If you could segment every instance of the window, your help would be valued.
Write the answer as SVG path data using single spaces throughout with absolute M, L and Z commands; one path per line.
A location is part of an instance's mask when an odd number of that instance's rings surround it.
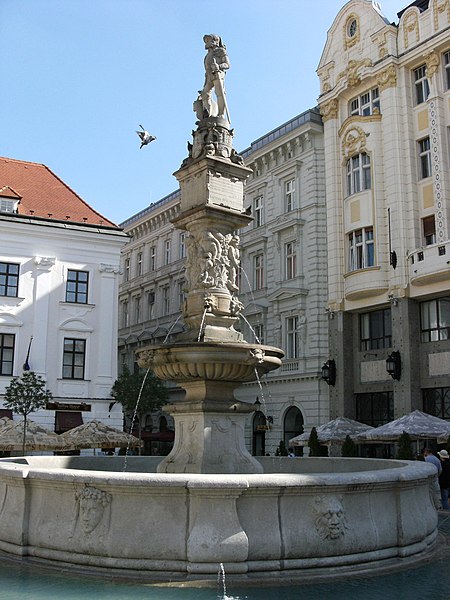
M 186 234 L 187 233 L 183 232 L 179 234 L 179 259 L 184 259 L 186 256 L 186 249 L 185 242 Z
M 425 246 L 431 245 L 436 243 L 436 234 L 435 219 L 434 214 L 430 216 L 422 219 L 423 235 L 425 242 Z
M 141 302 L 141 298 L 142 297 L 138 296 L 134 298 L 134 320 L 135 324 L 137 324 L 141 322 L 141 306 L 142 306 Z
M 374 266 L 374 247 L 373 228 L 369 227 L 357 230 L 349 234 L 349 271 L 357 270 Z
M 420 305 L 421 329 L 421 342 L 430 342 L 450 339 L 450 297 L 446 297 L 423 302 Z
M 414 77 L 415 93 L 415 97 L 416 105 L 420 104 L 426 101 L 429 95 L 430 90 L 428 80 L 426 76 L 426 65 L 424 64 L 419 67 L 413 71 Z
M 0 200 L 0 211 L 3 212 L 13 213 L 16 212 L 15 207 L 16 202 L 13 200 L 2 198 Z
M 155 271 L 156 269 L 156 246 L 151 246 L 150 249 L 150 271 Z
M 124 278 L 125 282 L 126 282 L 130 280 L 130 258 L 126 258 L 125 261 L 125 269 Z
M 15 336 L 12 334 L 4 334 L 0 333 L 0 375 L 8 376 L 12 376 L 13 372 L 13 364 L 14 352 Z
M 122 326 L 124 327 L 128 327 L 129 323 L 129 318 L 128 301 L 124 301 L 122 305 Z
M 355 19 L 351 19 L 353 20 L 350 20 L 347 26 L 347 34 L 349 37 L 353 37 L 356 35 L 357 29 L 357 22 Z
M 171 247 L 171 241 L 169 240 L 165 240 L 164 246 L 165 252 L 164 257 L 165 263 L 163 264 L 167 265 L 170 263 Z
M 295 180 L 293 179 L 285 182 L 285 212 L 290 212 L 296 209 L 295 187 Z
M 254 290 L 261 290 L 264 286 L 264 258 L 262 254 L 254 256 L 253 260 L 254 282 Z
M 82 339 L 64 338 L 63 363 L 63 379 L 75 379 L 80 380 L 84 379 L 86 344 L 86 340 Z
M 0 296 L 17 297 L 18 295 L 19 271 L 20 265 L 13 263 L 6 263 L 0 262 Z
M 154 314 L 155 295 L 154 291 L 149 291 L 147 295 L 147 317 L 149 320 L 153 318 Z
M 393 393 L 389 391 L 387 392 L 379 392 L 372 393 L 356 394 L 355 398 L 356 402 L 356 420 L 374 427 L 390 422 L 394 418 Z
M 347 195 L 351 195 L 371 188 L 371 168 L 369 155 L 365 153 L 360 154 L 352 157 L 347 161 Z
M 358 115 L 367 116 L 373 114 L 375 109 L 379 110 L 380 108 L 379 91 L 378 87 L 371 90 L 350 101 L 349 106 L 349 116 Z
M 258 323 L 253 326 L 256 342 L 261 344 L 265 344 L 264 327 L 263 323 Z
M 296 277 L 296 253 L 295 246 L 294 242 L 290 242 L 285 244 L 285 279 L 288 280 L 292 279 Z
M 450 387 L 445 387 L 443 388 L 439 388 L 423 389 L 423 411 L 427 413 L 442 419 L 450 420 Z
M 450 51 L 448 51 L 444 53 L 444 57 L 445 77 L 445 86 L 447 90 L 450 89 Z
M 391 309 L 389 308 L 360 314 L 360 347 L 361 351 L 391 347 L 392 332 L 391 329 Z
M 169 286 L 166 286 L 162 288 L 163 302 L 163 315 L 167 315 L 169 314 L 170 304 L 170 290 Z
M 254 199 L 253 204 L 253 214 L 254 216 L 253 227 L 260 227 L 263 223 L 263 196 L 259 196 Z
M 85 271 L 71 270 L 67 270 L 66 295 L 65 301 L 68 302 L 86 304 L 88 300 L 88 283 L 89 273 Z
M 180 280 L 177 285 L 178 291 L 178 305 L 180 312 L 182 309 L 184 304 L 185 298 L 185 282 L 184 280 Z
M 299 347 L 298 324 L 298 316 L 286 318 L 286 358 L 291 359 L 298 358 L 299 354 Z
M 431 157 L 430 140 L 428 136 L 422 140 L 418 141 L 419 157 L 419 179 L 427 178 L 431 176 Z
M 142 252 L 139 252 L 137 255 L 137 276 L 141 276 L 143 272 L 143 257 Z

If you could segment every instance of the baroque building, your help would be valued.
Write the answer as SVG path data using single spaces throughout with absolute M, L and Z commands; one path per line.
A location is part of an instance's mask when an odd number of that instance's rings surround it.
M 330 28 L 318 69 L 321 86 L 319 104 L 324 123 L 327 198 L 329 358 L 335 370 L 335 380 L 330 387 L 330 417 L 344 415 L 375 426 L 417 409 L 450 419 L 450 254 L 449 231 L 450 31 L 450 3 L 446 0 L 417 0 L 398 14 L 398 24 L 390 23 L 381 15 L 378 5 L 368 0 L 351 0 L 341 9 Z
M 0 401 L 13 376 L 20 376 L 23 370 L 31 370 L 45 379 L 47 388 L 53 393 L 53 402 L 32 415 L 32 419 L 54 431 L 61 432 L 96 418 L 121 429 L 123 418 L 121 408 L 111 402 L 111 389 L 117 375 L 117 305 L 120 251 L 128 239 L 121 229 L 90 207 L 50 170 L 44 165 L 0 157 L 0 218 L 2 235 L 0 241 Z M 2 408 L 0 415 L 12 417 L 12 412 Z
M 328 419 L 328 387 L 321 378 L 321 367 L 327 356 L 326 279 L 326 243 L 323 126 L 318 109 L 305 112 L 255 141 L 241 154 L 252 171 L 245 188 L 245 204 L 254 221 L 240 231 L 241 269 L 238 276 L 239 298 L 243 305 L 240 327 L 245 339 L 283 348 L 285 355 L 282 367 L 266 376 L 263 382 L 242 385 L 236 393 L 238 399 L 255 404 L 256 412 L 248 419 L 247 444 L 253 454 L 274 454 L 282 439 L 287 444 L 291 437 Z M 180 198 L 177 190 L 121 224 L 132 240 L 123 252 L 123 278 L 119 294 L 119 360 L 131 370 L 137 367 L 134 353 L 140 346 L 174 341 L 183 328 L 180 310 L 184 300 L 185 233 L 175 229 L 171 222 L 178 215 Z M 146 416 L 143 426 L 148 444 L 163 444 L 170 439 L 171 419 L 162 413 Z M 172 394 L 185 393 L 173 387 Z

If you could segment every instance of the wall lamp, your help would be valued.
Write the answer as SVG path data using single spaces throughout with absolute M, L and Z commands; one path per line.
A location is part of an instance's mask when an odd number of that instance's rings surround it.
M 389 293 L 388 298 L 392 306 L 398 306 L 398 298 L 393 295 L 394 294 L 390 294 Z
M 329 359 L 322 367 L 321 371 L 322 373 L 322 379 L 329 385 L 334 386 L 336 382 L 336 364 L 333 359 Z
M 393 351 L 386 360 L 386 370 L 392 378 L 396 380 L 400 380 L 401 374 L 401 359 L 400 352 L 397 351 Z

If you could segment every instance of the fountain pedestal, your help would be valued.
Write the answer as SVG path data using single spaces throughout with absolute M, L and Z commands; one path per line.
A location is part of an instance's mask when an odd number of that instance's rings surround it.
M 142 349 L 137 353 L 140 367 L 150 367 L 158 378 L 177 382 L 186 392 L 186 399 L 169 404 L 165 410 L 174 417 L 175 425 L 175 441 L 173 450 L 158 467 L 158 472 L 175 473 L 262 473 L 262 467 L 246 450 L 244 434 L 246 417 L 255 410 L 253 405 L 235 401 L 234 391 L 241 383 L 253 381 L 269 371 L 280 366 L 283 352 L 275 348 L 245 342 L 242 333 L 234 328 L 243 307 L 237 297 L 237 282 L 240 265 L 238 230 L 248 224 L 253 218 L 244 211 L 243 202 L 244 183 L 251 172 L 232 148 L 232 131 L 224 118 L 210 117 L 198 121 L 193 144 L 189 146 L 189 156 L 175 174 L 181 189 L 180 214 L 172 221 L 176 227 L 186 232 L 186 298 L 183 310 L 186 332 L 180 335 L 176 344 Z

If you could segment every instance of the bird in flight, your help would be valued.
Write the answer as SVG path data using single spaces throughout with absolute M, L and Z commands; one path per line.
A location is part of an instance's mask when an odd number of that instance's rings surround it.
M 155 138 L 157 137 L 152 136 L 149 132 L 144 129 L 142 125 L 138 125 L 141 127 L 142 131 L 136 131 L 141 140 L 141 144 L 140 149 L 144 146 L 157 139 Z

